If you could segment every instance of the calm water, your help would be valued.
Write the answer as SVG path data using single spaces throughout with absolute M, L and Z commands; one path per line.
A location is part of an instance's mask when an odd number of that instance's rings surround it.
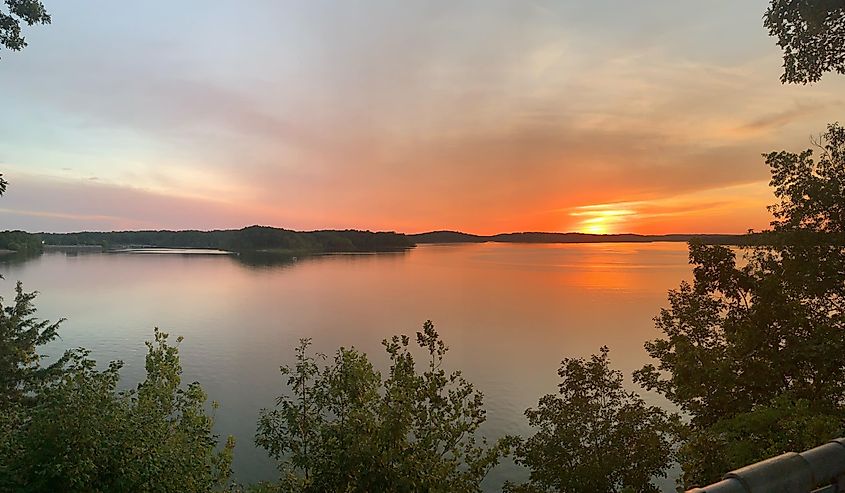
M 144 341 L 150 338 L 154 325 L 186 339 L 180 346 L 186 381 L 200 380 L 212 399 L 219 401 L 217 431 L 237 437 L 235 468 L 237 479 L 245 482 L 276 477 L 274 466 L 252 443 L 259 408 L 271 406 L 282 385 L 278 367 L 292 359 L 292 348 L 300 337 L 313 337 L 316 350 L 329 353 L 339 346 L 354 346 L 368 353 L 379 369 L 387 365 L 379 341 L 398 332 L 411 334 L 430 318 L 449 346 L 448 366 L 463 369 L 465 376 L 484 392 L 488 418 L 484 431 L 489 438 L 528 431 L 521 413 L 543 394 L 556 391 L 557 368 L 562 357 L 586 356 L 608 344 L 614 365 L 628 375 L 649 360 L 642 347 L 643 342 L 658 335 L 650 319 L 665 305 L 666 291 L 691 276 L 685 244 L 651 244 L 517 245 L 503 244 L 425 245 L 404 253 L 315 257 L 277 266 L 250 266 L 222 255 L 47 254 L 25 262 L 3 265 L 0 292 L 10 297 L 14 280 L 22 280 L 26 289 L 41 291 L 37 304 L 41 318 L 67 318 L 53 352 L 76 346 L 89 347 L 98 361 L 123 359 L 125 381 L 134 384 L 143 375 Z M 496 491 L 505 478 L 522 479 L 524 472 L 507 463 L 494 470 L 485 482 L 489 490 Z M 646 396 L 651 402 L 662 403 L 656 396 Z

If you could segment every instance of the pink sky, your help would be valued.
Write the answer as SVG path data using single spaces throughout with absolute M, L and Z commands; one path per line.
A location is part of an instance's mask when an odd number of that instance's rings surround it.
M 346 228 L 415 232 L 448 228 L 482 234 L 531 230 L 612 233 L 739 232 L 768 226 L 766 205 L 773 202 L 761 153 L 784 149 L 799 151 L 843 111 L 845 78 L 830 76 L 814 86 L 780 85 L 780 51 L 760 25 L 767 1 L 664 2 L 649 0 L 628 5 L 617 2 L 489 1 L 436 3 L 369 1 L 357 5 L 324 1 L 209 5 L 203 2 L 146 2 L 131 11 L 104 0 L 78 5 L 51 4 L 53 24 L 26 31 L 30 47 L 19 53 L 4 53 L 0 68 L 0 169 L 12 184 L 0 203 L 2 227 L 41 231 L 232 228 L 261 224 L 297 229 Z

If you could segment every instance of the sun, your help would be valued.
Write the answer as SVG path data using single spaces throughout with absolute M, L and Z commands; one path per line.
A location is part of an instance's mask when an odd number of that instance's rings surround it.
M 570 215 L 582 218 L 579 224 L 578 230 L 584 233 L 593 234 L 611 234 L 617 232 L 620 225 L 624 223 L 626 219 L 636 214 L 635 211 L 628 209 L 609 208 L 609 204 L 602 205 L 585 206 L 577 208 L 575 211 L 570 213 Z
M 581 231 L 585 233 L 601 235 L 610 233 L 610 227 L 606 222 L 607 218 L 594 218 L 599 220 L 588 222 L 583 220 Z

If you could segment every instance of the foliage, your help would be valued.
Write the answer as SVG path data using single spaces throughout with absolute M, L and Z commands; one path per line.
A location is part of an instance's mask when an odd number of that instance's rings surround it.
M 43 355 L 39 354 L 39 348 L 58 337 L 57 331 L 61 321 L 52 323 L 45 320 L 39 320 L 34 317 L 36 311 L 33 302 L 37 293 L 33 292 L 27 293 L 23 291 L 22 283 L 17 282 L 14 303 L 6 306 L 0 297 L 0 413 L 14 405 L 31 403 L 35 392 L 58 374 L 61 370 L 63 358 L 46 367 L 41 365 Z
M 133 246 L 214 248 L 241 252 L 272 251 L 297 254 L 302 253 L 375 251 L 397 250 L 412 247 L 413 243 L 406 235 L 392 232 L 376 232 L 349 230 L 339 231 L 320 231 L 300 232 L 276 228 L 259 226 L 253 226 L 237 230 L 193 231 L 141 231 L 58 233 L 42 234 L 42 239 L 49 245 L 102 245 L 106 247 Z
M 11 250 L 23 254 L 34 254 L 41 253 L 43 249 L 42 242 L 38 235 L 32 234 L 17 230 L 15 231 L 4 231 L 0 232 L 0 249 Z
M 217 438 L 211 431 L 213 420 L 205 411 L 206 396 L 197 382 L 182 388 L 178 348 L 167 343 L 167 334 L 156 330 L 154 342 L 147 344 L 146 379 L 131 391 L 117 391 L 121 362 L 112 362 L 104 371 L 97 371 L 95 362 L 88 358 L 88 351 L 80 349 L 66 354 L 66 367 L 58 379 L 40 389 L 34 407 L 26 410 L 16 409 L 3 423 L 10 437 L 0 443 L 0 489 L 27 492 L 137 492 L 205 492 L 224 487 L 228 481 L 233 445 L 231 437 L 221 452 L 216 450 Z
M 558 373 L 562 380 L 557 395 L 551 394 L 541 397 L 537 408 L 525 411 L 530 425 L 538 429 L 534 435 L 519 442 L 515 453 L 517 462 L 530 468 L 530 482 L 520 485 L 506 484 L 506 492 L 578 492 L 589 491 L 618 492 L 627 487 L 643 492 L 659 490 L 650 482 L 654 476 L 665 476 L 673 457 L 673 435 L 677 419 L 658 407 L 648 406 L 636 393 L 624 391 L 622 373 L 610 367 L 608 347 L 602 347 L 600 355 L 594 355 L 589 359 L 564 358 Z
M 321 365 L 322 356 L 308 353 L 309 340 L 303 340 L 296 352 L 296 365 L 281 367 L 287 378 L 288 392 L 279 397 L 275 409 L 262 411 L 255 441 L 280 462 L 281 480 L 278 488 L 282 491 L 320 492 L 325 491 L 397 491 L 467 492 L 478 491 L 480 482 L 507 449 L 507 440 L 501 440 L 489 447 L 484 439 L 477 439 L 478 429 L 485 420 L 482 395 L 457 372 L 448 373 L 441 367 L 447 348 L 436 332 L 429 320 L 417 334 L 417 344 L 427 353 L 428 361 L 424 370 L 418 372 L 408 336 L 396 336 L 383 342 L 391 363 L 387 379 L 375 371 L 365 355 L 353 349 L 338 349 L 331 364 Z
M 777 44 L 783 49 L 784 71 L 781 82 L 801 83 L 805 84 L 819 81 L 825 72 L 832 71 L 845 75 L 845 0 L 772 0 L 764 16 L 764 25 L 768 30 L 770 35 L 778 38 Z
M 4 47 L 14 51 L 18 51 L 25 47 L 27 44 L 21 32 L 21 21 L 30 26 L 37 24 L 49 24 L 51 19 L 44 6 L 40 0 L 5 0 L 5 9 L 0 8 L 0 51 Z
M 815 447 L 831 438 L 842 434 L 842 414 L 831 414 L 827 409 L 814 409 L 813 403 L 805 399 L 794 399 L 787 395 L 782 395 L 775 398 L 771 404 L 756 407 L 752 410 L 720 421 L 708 428 L 687 430 L 687 435 L 679 451 L 680 462 L 684 465 L 684 476 L 681 481 L 687 484 L 700 483 L 698 478 L 717 478 L 740 465 L 752 464 L 763 459 L 779 455 L 785 451 L 801 451 Z
M 808 149 L 798 154 L 786 151 L 774 152 L 765 155 L 767 165 L 771 167 L 772 175 L 771 185 L 780 203 L 770 207 L 776 219 L 774 225 L 777 231 L 807 231 L 829 233 L 845 233 L 845 150 L 845 129 L 837 123 L 828 125 L 826 132 L 816 144 L 817 150 Z M 815 153 L 819 154 L 818 159 L 814 159 Z
M 690 416 L 688 435 L 691 441 L 682 457 L 686 484 L 714 482 L 725 471 L 785 451 L 787 446 L 815 444 L 834 435 L 845 418 L 845 368 L 836 356 L 845 350 L 845 245 L 841 236 L 845 230 L 843 171 L 845 167 L 845 133 L 839 125 L 830 125 L 824 137 L 821 156 L 815 162 L 812 149 L 799 154 L 784 152 L 767 154 L 766 160 L 772 171 L 772 185 L 779 203 L 771 208 L 775 216 L 771 245 L 746 249 L 743 266 L 738 264 L 734 251 L 721 246 L 690 245 L 690 263 L 694 265 L 694 281 L 669 292 L 669 307 L 662 309 L 654 321 L 665 337 L 645 343 L 647 352 L 660 363 L 646 366 L 635 374 L 635 379 L 647 388 L 661 392 Z M 696 441 L 706 441 L 708 455 L 715 457 L 706 465 L 694 452 Z M 801 419 L 783 422 L 790 405 Z M 736 436 L 755 435 L 754 440 L 735 440 Z M 750 431 L 751 424 L 767 423 Z

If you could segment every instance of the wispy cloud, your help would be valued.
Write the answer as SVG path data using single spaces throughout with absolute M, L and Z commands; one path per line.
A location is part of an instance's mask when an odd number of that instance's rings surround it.
M 790 124 L 804 120 L 810 120 L 810 117 L 817 114 L 823 110 L 828 110 L 832 108 L 840 108 L 844 105 L 842 101 L 827 101 L 823 102 L 810 102 L 796 105 L 792 108 L 764 115 L 757 118 L 737 128 L 737 131 L 741 134 L 755 134 L 773 131 Z
M 83 9 L 59 4 L 53 9 L 55 24 L 37 33 L 25 55 L 4 57 L 0 102 L 6 116 L 0 123 L 0 152 L 8 172 L 27 174 L 30 192 L 39 194 L 61 188 L 39 205 L 8 195 L 4 208 L 80 215 L 49 223 L 61 229 L 107 224 L 102 219 L 86 223 L 82 217 L 113 214 L 107 207 L 120 207 L 123 224 L 206 227 L 264 222 L 291 227 L 351 227 L 413 231 L 448 227 L 484 233 L 532 229 L 560 230 L 579 226 L 569 211 L 593 204 L 648 202 L 654 209 L 616 222 L 614 227 L 660 229 L 659 223 L 688 230 L 714 229 L 722 211 L 705 196 L 711 192 L 767 179 L 760 152 L 806 146 L 806 138 L 840 113 L 845 79 L 831 79 L 807 89 L 780 85 L 778 51 L 758 25 L 764 5 L 711 2 L 690 15 L 689 4 L 646 1 L 637 3 L 476 0 L 449 3 L 368 1 L 354 4 L 323 1 L 208 5 L 204 2 L 145 2 L 131 14 L 112 2 L 97 0 Z M 740 195 L 722 198 L 742 211 L 723 226 L 732 230 L 765 226 L 765 219 Z M 687 195 L 688 212 L 658 212 L 657 201 Z M 16 224 L 36 226 L 21 214 Z M 226 44 L 219 43 L 222 25 L 228 34 Z M 179 210 L 166 216 L 160 203 Z M 78 197 L 97 197 L 90 205 Z

